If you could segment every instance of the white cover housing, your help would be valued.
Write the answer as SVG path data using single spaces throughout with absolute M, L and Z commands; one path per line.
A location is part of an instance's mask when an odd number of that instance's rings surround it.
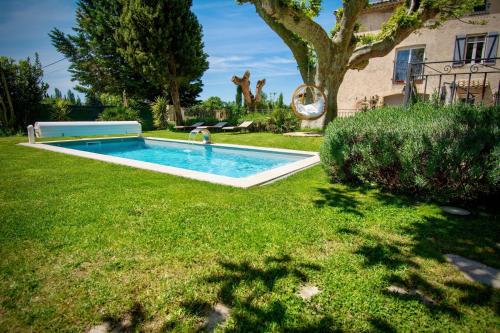
M 59 122 L 35 122 L 35 132 L 37 137 L 79 136 L 105 135 L 112 134 L 135 134 L 140 135 L 142 132 L 142 128 L 140 123 L 136 121 L 63 121 Z

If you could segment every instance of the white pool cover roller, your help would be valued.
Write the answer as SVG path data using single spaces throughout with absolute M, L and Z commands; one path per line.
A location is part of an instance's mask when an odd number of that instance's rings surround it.
M 97 135 L 120 134 L 135 134 L 140 135 L 142 132 L 142 128 L 140 123 L 136 121 L 63 121 L 59 122 L 35 122 L 35 132 L 37 137 L 45 137 L 76 136 L 90 136 Z

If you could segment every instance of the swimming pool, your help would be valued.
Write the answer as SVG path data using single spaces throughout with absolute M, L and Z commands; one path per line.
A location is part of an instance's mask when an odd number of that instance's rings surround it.
M 120 164 L 177 175 L 200 180 L 240 187 L 248 187 L 268 182 L 285 176 L 318 163 L 319 159 L 318 153 L 279 149 L 262 148 L 234 145 L 212 144 L 204 144 L 179 140 L 135 137 L 121 138 L 88 139 L 67 141 L 56 141 L 28 145 L 49 150 Z

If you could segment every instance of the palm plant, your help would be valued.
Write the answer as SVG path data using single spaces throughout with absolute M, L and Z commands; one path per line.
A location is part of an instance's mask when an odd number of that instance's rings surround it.
M 168 126 L 168 109 L 169 107 L 168 102 L 166 98 L 162 96 L 158 96 L 152 104 L 151 107 L 155 124 L 156 127 L 160 129 L 166 129 Z
M 70 103 L 69 101 L 59 98 L 58 97 L 55 101 L 54 106 L 52 110 L 51 117 L 53 120 L 60 121 L 68 120 L 69 118 L 69 114 L 70 108 L 69 110 Z

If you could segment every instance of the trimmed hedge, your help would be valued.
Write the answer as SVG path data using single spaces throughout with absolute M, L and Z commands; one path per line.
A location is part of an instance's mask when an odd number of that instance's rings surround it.
M 375 183 L 385 189 L 396 192 L 419 195 L 430 199 L 451 201 L 475 199 L 484 195 L 492 195 L 499 192 L 500 178 L 500 107 L 481 107 L 463 104 L 448 106 L 438 106 L 421 103 L 406 109 L 399 107 L 386 107 L 357 115 L 350 118 L 336 119 L 328 126 L 320 153 L 323 166 L 334 181 L 350 183 Z

